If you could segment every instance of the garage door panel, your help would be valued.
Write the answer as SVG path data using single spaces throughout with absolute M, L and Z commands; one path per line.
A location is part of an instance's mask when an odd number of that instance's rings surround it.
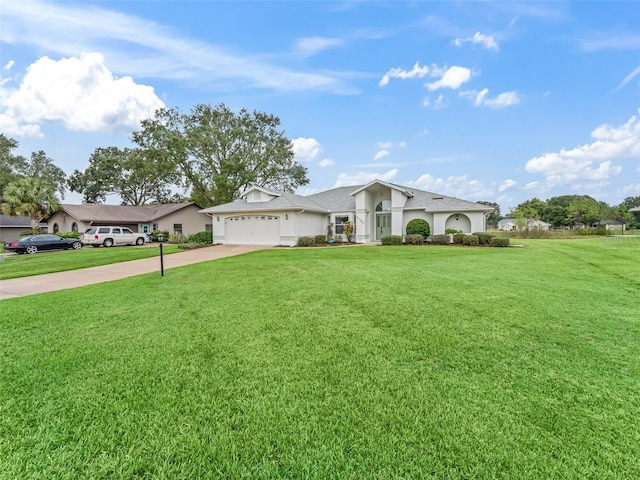
M 259 215 L 255 216 L 236 216 L 227 218 L 225 222 L 225 229 L 226 243 L 231 244 L 247 244 L 276 245 L 280 243 L 280 220 L 278 216 Z

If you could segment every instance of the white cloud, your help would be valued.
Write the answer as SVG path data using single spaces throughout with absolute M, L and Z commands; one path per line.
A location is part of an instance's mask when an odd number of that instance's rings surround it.
M 228 89 L 265 88 L 286 91 L 317 90 L 351 94 L 355 90 L 344 83 L 344 74 L 325 71 L 318 73 L 291 70 L 256 58 L 255 54 L 230 51 L 222 47 L 184 36 L 167 27 L 139 17 L 111 10 L 85 2 L 70 3 L 34 1 L 2 2 L 2 28 L 0 32 L 0 42 L 16 45 L 27 44 L 40 51 L 51 52 L 63 56 L 74 56 L 83 51 L 99 51 L 107 59 L 112 71 L 137 77 L 150 77 L 197 82 L 199 86 L 206 85 Z
M 499 189 L 498 187 L 499 192 L 502 192 L 516 185 L 518 183 L 517 182 L 511 179 L 507 179 L 500 184 Z
M 536 181 L 534 181 L 526 184 L 524 187 L 525 190 L 530 190 L 538 188 L 540 186 L 540 182 Z
M 377 146 L 381 149 L 389 149 L 392 147 L 393 143 L 389 141 L 387 142 L 378 142 Z
M 458 89 L 463 84 L 469 81 L 471 77 L 471 70 L 467 68 L 458 66 L 453 66 L 443 71 L 440 79 L 434 82 L 424 84 L 430 92 L 443 88 Z
M 490 187 L 485 187 L 480 181 L 474 179 L 470 180 L 466 175 L 460 176 L 450 176 L 446 178 L 438 178 L 434 177 L 430 174 L 424 174 L 415 181 L 404 182 L 406 186 L 414 186 L 417 188 L 435 193 L 443 194 L 461 198 L 478 199 L 489 198 L 493 193 Z
M 392 78 L 399 78 L 405 80 L 408 78 L 421 78 L 429 74 L 429 67 L 425 65 L 420 66 L 420 62 L 416 62 L 411 70 L 404 70 L 400 68 L 393 68 L 388 71 L 383 75 L 378 84 L 382 87 L 386 86 Z
M 404 148 L 406 146 L 406 142 L 402 141 L 398 143 L 398 145 L 400 148 Z
M 339 46 L 344 42 L 340 39 L 315 36 L 313 37 L 309 37 L 298 39 L 296 43 L 296 49 L 299 54 L 306 57 L 314 55 L 322 51 Z
M 608 124 L 603 124 L 592 131 L 591 135 L 594 141 L 568 150 L 562 149 L 558 152 L 547 153 L 529 160 L 525 166 L 525 170 L 530 173 L 537 173 L 545 176 L 547 185 L 552 186 L 588 181 L 594 182 L 607 180 L 621 172 L 622 168 L 613 164 L 613 160 L 618 160 L 631 158 L 636 159 L 640 158 L 640 123 L 634 114 L 625 124 L 616 127 Z
M 489 35 L 485 35 L 477 31 L 473 36 L 469 37 L 461 38 L 456 38 L 451 42 L 456 46 L 461 46 L 465 43 L 470 43 L 475 45 L 479 45 L 485 49 L 498 50 L 499 48 L 498 44 L 493 36 Z
M 377 152 L 374 157 L 373 160 L 379 160 L 389 155 L 390 152 L 388 150 L 384 150 L 384 149 Z
M 40 137 L 43 137 L 39 125 L 26 123 L 20 123 L 12 116 L 0 112 L 0 132 L 10 136 Z
M 308 138 L 300 137 L 292 140 L 292 147 L 295 160 L 301 163 L 309 163 L 315 161 L 323 151 L 321 144 L 314 138 Z
M 318 163 L 320 167 L 327 167 L 332 166 L 336 163 L 333 160 L 326 158 L 324 159 L 323 159 Z
M 2 68 L 2 70 L 7 71 L 8 71 L 12 68 L 15 63 L 13 60 L 11 60 L 5 64 Z
M 352 174 L 340 173 L 334 187 L 337 187 L 366 184 L 374 180 L 391 181 L 397 175 L 398 169 L 393 169 L 383 173 L 375 173 L 359 172 Z
M 29 66 L 20 86 L 16 89 L 6 89 L 0 96 L 4 114 L 26 129 L 32 129 L 33 125 L 43 122 L 60 123 L 71 130 L 94 131 L 128 131 L 139 128 L 140 120 L 152 117 L 157 109 L 164 107 L 164 103 L 157 97 L 152 87 L 135 83 L 131 77 L 116 78 L 104 64 L 104 58 L 98 53 L 84 53 L 79 57 L 64 58 L 57 61 L 44 56 Z
M 495 109 L 502 108 L 520 103 L 520 98 L 515 91 L 503 92 L 493 99 L 484 99 L 484 105 L 488 106 Z
M 474 106 L 486 106 L 495 109 L 504 108 L 508 106 L 515 105 L 520 103 L 520 99 L 515 91 L 505 92 L 501 93 L 494 98 L 487 98 L 489 91 L 488 87 L 483 89 L 484 90 L 478 91 L 473 90 L 460 92 L 460 96 L 473 100 Z

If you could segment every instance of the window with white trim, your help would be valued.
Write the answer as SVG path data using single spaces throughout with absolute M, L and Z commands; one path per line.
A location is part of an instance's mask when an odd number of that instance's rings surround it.
M 343 234 L 344 228 L 344 224 L 349 221 L 349 216 L 345 216 L 337 215 L 335 217 L 335 234 Z

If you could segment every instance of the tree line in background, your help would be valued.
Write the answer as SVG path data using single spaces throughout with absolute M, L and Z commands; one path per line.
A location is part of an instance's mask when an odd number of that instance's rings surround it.
M 291 142 L 280 128 L 280 118 L 257 111 L 251 113 L 244 109 L 236 114 L 223 104 L 213 107 L 199 103 L 187 114 L 175 108 L 158 110 L 153 118 L 142 121 L 141 129 L 131 134 L 132 148 L 97 147 L 89 159 L 89 165 L 84 171 L 76 170 L 68 177 L 42 151 L 33 153 L 30 160 L 12 153 L 19 145 L 15 140 L 0 134 L 0 188 L 1 212 L 11 215 L 23 215 L 31 217 L 32 228 L 36 231 L 38 223 L 60 207 L 56 192 L 63 198 L 66 189 L 82 194 L 84 203 L 102 203 L 111 195 L 118 195 L 123 205 L 136 205 L 170 203 L 193 201 L 204 208 L 232 201 L 238 198 L 242 191 L 253 185 L 293 192 L 297 187 L 308 184 L 307 169 L 295 161 Z
M 630 197 L 625 198 L 618 206 L 610 206 L 606 202 L 598 201 L 589 196 L 581 195 L 565 195 L 550 198 L 545 201 L 535 198 L 524 201 L 514 208 L 509 218 L 520 219 L 540 220 L 549 224 L 554 228 L 570 228 L 576 226 L 592 226 L 601 221 L 610 221 L 614 220 L 631 226 L 635 228 L 640 228 L 640 212 L 630 212 L 631 208 L 640 207 L 640 196 Z
M 13 154 L 19 142 L 0 133 L 0 209 L 5 214 L 29 216 L 35 232 L 39 222 L 57 210 L 66 190 L 81 193 L 85 203 L 102 203 L 111 195 L 117 195 L 124 206 L 192 201 L 205 208 L 236 200 L 244 190 L 253 185 L 293 192 L 297 187 L 308 184 L 307 169 L 295 161 L 291 142 L 280 128 L 280 118 L 255 110 L 252 114 L 244 109 L 236 114 L 223 104 L 213 107 L 207 104 L 198 104 L 187 114 L 175 108 L 158 110 L 153 118 L 142 121 L 140 130 L 132 133 L 131 140 L 134 146 L 130 148 L 97 147 L 91 155 L 86 170 L 76 170 L 68 177 L 43 151 L 33 152 L 29 158 Z M 577 224 L 590 225 L 602 220 L 616 220 L 627 223 L 636 222 L 640 229 L 640 214 L 629 212 L 630 208 L 640 206 L 640 197 L 628 197 L 620 205 L 611 206 L 587 196 L 565 195 L 543 201 L 536 198 L 521 203 L 511 211 L 509 217 L 542 220 L 557 228 L 571 227 Z M 502 217 L 497 202 L 479 201 L 495 209 L 488 217 L 488 225 L 496 225 Z

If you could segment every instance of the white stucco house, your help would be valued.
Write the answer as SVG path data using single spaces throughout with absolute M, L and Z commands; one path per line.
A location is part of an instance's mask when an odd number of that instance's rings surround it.
M 376 180 L 366 185 L 337 188 L 306 196 L 259 187 L 251 187 L 236 201 L 200 210 L 212 217 L 213 242 L 228 244 L 295 245 L 301 236 L 327 235 L 328 224 L 333 224 L 334 234 L 341 235 L 345 222 L 350 221 L 356 227 L 353 239 L 358 243 L 379 242 L 385 235 L 405 235 L 407 222 L 418 217 L 429 222 L 431 234 L 443 234 L 448 227 L 468 233 L 485 231 L 486 215 L 494 209 L 488 206 L 447 196 Z

